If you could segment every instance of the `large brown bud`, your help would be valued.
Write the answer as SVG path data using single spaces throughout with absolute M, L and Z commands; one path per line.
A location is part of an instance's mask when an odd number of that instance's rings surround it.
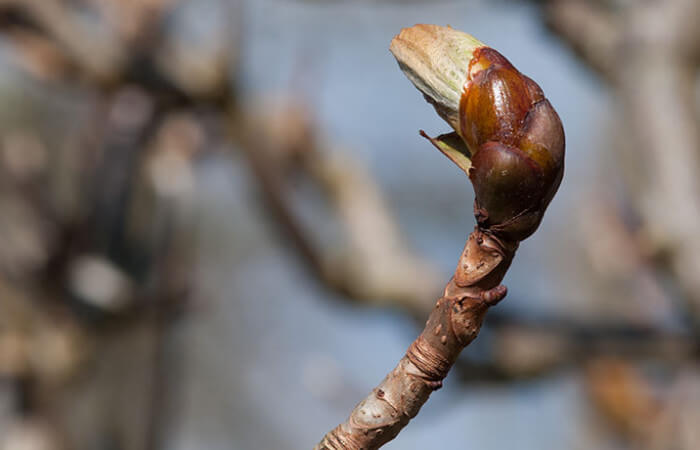
M 464 33 L 449 28 L 432 25 L 417 25 L 403 30 L 392 42 L 391 48 L 402 69 L 456 132 L 430 139 L 434 144 L 468 174 L 475 191 L 475 212 L 479 225 L 483 230 L 510 241 L 523 240 L 534 232 L 562 179 L 564 164 L 564 133 L 559 117 L 536 83 L 518 71 L 504 56 Z M 455 102 L 455 86 L 461 83 L 459 102 Z

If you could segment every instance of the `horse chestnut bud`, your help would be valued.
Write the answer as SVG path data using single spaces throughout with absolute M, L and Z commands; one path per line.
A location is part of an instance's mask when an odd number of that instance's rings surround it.
M 475 191 L 475 214 L 480 228 L 505 240 L 518 241 L 525 239 L 535 231 L 562 178 L 564 166 L 564 133 L 559 117 L 536 83 L 518 71 L 503 55 L 466 34 L 449 28 L 432 25 L 418 25 L 403 30 L 392 42 L 391 49 L 403 71 L 456 132 L 430 139 L 433 144 L 463 169 L 469 176 Z

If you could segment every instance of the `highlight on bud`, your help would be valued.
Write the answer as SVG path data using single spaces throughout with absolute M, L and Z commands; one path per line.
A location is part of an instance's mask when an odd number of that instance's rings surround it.
M 524 239 L 534 232 L 562 179 L 564 166 L 564 131 L 558 115 L 535 82 L 518 71 L 504 56 L 465 33 L 434 25 L 418 25 L 403 30 L 393 40 L 390 48 L 404 73 L 435 107 L 439 115 L 448 122 L 456 132 L 431 138 L 421 131 L 437 148 L 468 174 L 475 191 L 475 212 L 480 228 L 506 240 L 517 241 Z

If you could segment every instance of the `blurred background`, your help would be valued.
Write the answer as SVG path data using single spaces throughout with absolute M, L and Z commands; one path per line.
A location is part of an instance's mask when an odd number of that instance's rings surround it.
M 473 223 L 471 186 L 460 171 L 417 134 L 421 127 L 434 136 L 448 128 L 404 77 L 387 48 L 399 29 L 418 23 L 451 24 L 501 51 L 524 73 L 538 81 L 561 116 L 568 137 L 565 179 L 538 232 L 522 244 L 507 278 L 508 299 L 491 310 L 481 333 L 416 419 L 386 449 L 696 449 L 700 447 L 700 151 L 699 119 L 700 3 L 692 0 L 409 1 L 195 0 L 0 0 L 0 450 L 309 449 L 395 366 L 417 334 L 453 270 Z

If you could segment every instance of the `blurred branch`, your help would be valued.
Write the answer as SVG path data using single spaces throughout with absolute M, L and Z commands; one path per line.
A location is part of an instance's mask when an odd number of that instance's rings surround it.
M 88 104 L 89 113 L 79 125 L 84 136 L 41 145 L 39 123 L 32 123 L 28 132 L 7 133 L 0 149 L 0 200 L 5 207 L 0 223 L 5 239 L 22 253 L 0 252 L 0 286 L 12 285 L 27 298 L 25 307 L 48 320 L 27 327 L 19 320 L 0 336 L 0 362 L 20 380 L 32 379 L 28 394 L 38 400 L 28 406 L 27 417 L 45 424 L 72 449 L 114 445 L 135 450 L 161 446 L 169 376 L 177 361 L 168 357 L 169 330 L 176 313 L 190 293 L 193 234 L 188 219 L 193 184 L 190 171 L 203 140 L 191 138 L 192 120 L 173 120 L 175 111 L 184 105 L 191 109 L 208 101 L 226 76 L 201 79 L 193 75 L 198 91 L 177 83 L 178 79 L 167 72 L 190 60 L 179 58 L 187 45 L 170 46 L 168 54 L 176 61 L 161 70 L 156 60 L 160 41 L 162 14 L 173 7 L 165 2 L 110 2 L 110 14 L 144 14 L 130 30 L 113 29 L 109 17 L 87 13 L 84 4 L 54 0 L 0 1 L 0 27 L 14 49 L 12 62 L 57 89 L 79 86 L 89 93 L 75 100 Z M 85 348 L 72 348 L 72 328 L 55 325 L 60 317 L 79 331 Z M 197 54 L 199 63 L 207 57 L 226 58 L 226 52 Z M 207 65 L 215 70 L 235 68 L 219 61 Z M 12 298 L 0 294 L 0 307 L 7 307 Z M 75 383 L 64 383 L 64 372 L 70 372 Z M 15 228 L 21 235 L 9 234 Z
M 79 16 L 75 8 L 60 0 L 0 0 L 0 7 L 6 8 L 10 7 L 18 10 L 29 18 L 30 22 L 59 42 L 66 57 L 79 67 L 91 78 L 102 81 L 111 80 L 117 74 L 121 73 L 121 68 L 126 58 L 126 49 L 114 33 L 107 27 L 88 23 L 85 18 Z
M 660 261 L 666 258 L 685 295 L 696 322 L 700 322 L 700 242 L 696 237 L 700 224 L 700 176 L 700 135 L 695 97 L 695 84 L 700 43 L 700 4 L 692 0 L 633 2 L 617 8 L 614 17 L 611 9 L 601 12 L 586 2 L 575 0 L 553 0 L 547 10 L 552 29 L 580 51 L 585 60 L 612 81 L 623 111 L 620 127 L 624 137 L 623 170 L 634 187 L 633 200 L 644 221 L 644 236 Z
M 639 444 L 648 441 L 650 429 L 649 424 L 655 421 L 660 409 L 660 396 L 655 396 L 651 385 L 637 369 L 623 361 L 609 358 L 602 358 L 587 365 L 585 373 L 585 379 L 593 406 L 602 414 L 606 424 L 613 427 L 620 433 L 628 436 Z
M 572 0 L 562 0 L 560 1 L 552 1 L 547 5 L 545 18 L 549 27 L 571 45 L 578 55 L 602 76 L 607 78 L 615 76 L 616 55 L 621 37 L 616 19 L 613 14 L 603 8 L 596 2 Z
M 700 416 L 700 380 L 696 367 L 689 365 L 680 367 L 675 374 L 662 376 L 615 358 L 602 358 L 588 365 L 585 374 L 585 380 L 592 406 L 605 420 L 607 428 L 628 439 L 634 448 L 647 449 L 670 449 L 689 450 L 697 448 L 700 433 L 696 427 Z
M 215 108 L 216 116 L 245 124 L 234 131 L 234 139 L 242 143 L 268 199 L 285 229 L 289 230 L 317 274 L 329 284 L 356 297 L 407 302 L 417 311 L 425 309 L 421 302 L 437 293 L 436 271 L 407 251 L 375 183 L 363 167 L 348 158 L 332 158 L 315 139 L 305 141 L 298 131 L 314 128 L 306 115 L 267 114 L 250 129 L 251 117 L 237 102 L 235 90 L 228 88 L 234 68 L 227 59 L 236 55 L 223 35 L 211 40 L 218 48 L 193 48 L 189 40 L 157 39 L 153 30 L 163 31 L 153 18 L 164 11 L 158 4 L 137 21 L 141 26 L 119 28 L 125 23 L 112 17 L 142 13 L 118 2 L 97 2 L 99 14 L 87 15 L 72 3 L 36 0 L 22 1 L 0 0 L 0 12 L 17 14 L 24 20 L 8 21 L 20 67 L 51 81 L 69 82 L 78 78 L 98 93 L 97 106 L 89 122 L 91 150 L 75 169 L 82 174 L 80 196 L 88 204 L 58 232 L 57 248 L 50 252 L 47 275 L 50 289 L 68 290 L 84 320 L 104 320 L 116 313 L 136 336 L 128 344 L 134 357 L 147 352 L 156 355 L 147 365 L 143 359 L 124 383 L 116 383 L 109 373 L 102 373 L 94 381 L 131 392 L 139 379 L 154 393 L 150 401 L 144 397 L 138 426 L 132 428 L 119 407 L 111 417 L 117 435 L 135 449 L 159 442 L 166 386 L 161 374 L 171 362 L 163 359 L 167 325 L 159 312 L 167 292 L 183 292 L 155 283 L 145 293 L 142 280 L 160 280 L 167 284 L 188 278 L 166 263 L 187 255 L 157 254 L 171 233 L 153 230 L 162 224 L 160 202 L 153 204 L 150 199 L 162 188 L 162 197 L 168 201 L 174 180 L 165 180 L 154 159 L 171 164 L 174 157 L 151 158 L 144 150 L 173 108 Z M 296 145 L 303 156 L 296 167 L 326 195 L 333 211 L 340 219 L 348 246 L 338 245 L 329 250 L 313 238 L 315 230 L 302 227 L 287 197 L 289 169 L 281 157 Z M 107 364 L 124 356 L 108 348 L 108 336 L 92 336 L 100 346 L 100 364 Z M 94 442 L 85 433 L 80 439 L 73 422 L 58 417 L 57 426 L 70 434 L 69 442 Z M 91 417 L 89 435 L 103 432 L 100 416 Z M 275 123 L 285 129 L 277 141 L 259 139 L 276 135 L 266 126 Z M 131 53 L 130 48 L 142 40 L 137 36 L 146 36 L 150 45 Z M 168 140 L 167 148 L 179 147 L 182 137 Z M 61 390 L 46 392 L 46 398 L 62 396 Z M 153 189 L 139 186 L 151 178 Z M 86 384 L 74 394 L 97 387 Z M 285 120 L 297 117 L 300 121 L 286 125 Z M 157 265 L 169 275 L 149 269 Z
M 407 309 L 417 316 L 422 316 L 429 307 L 425 300 L 439 292 L 437 271 L 435 267 L 409 251 L 375 181 L 361 164 L 346 152 L 335 152 L 323 144 L 317 136 L 317 130 L 306 109 L 291 102 L 265 107 L 265 113 L 242 119 L 232 119 L 233 123 L 247 124 L 241 133 L 244 137 L 242 147 L 259 181 L 266 200 L 277 218 L 315 273 L 324 283 L 354 298 L 367 300 L 377 304 L 388 304 Z M 342 230 L 339 237 L 328 244 L 317 238 L 319 228 L 305 224 L 299 219 L 289 195 L 293 188 L 292 182 L 293 176 L 306 178 L 327 200 L 332 216 L 337 219 Z M 327 220 L 320 223 L 328 227 Z
M 439 290 L 438 272 L 434 265 L 407 249 L 394 218 L 389 212 L 376 182 L 359 162 L 350 158 L 347 153 L 305 159 L 307 171 L 321 186 L 328 195 L 336 209 L 350 241 L 348 251 L 343 252 L 340 260 L 330 263 L 326 271 L 327 277 L 335 284 L 344 283 L 349 291 L 356 297 L 398 305 L 411 311 L 425 311 L 430 306 L 424 299 L 434 297 Z
M 671 330 L 636 324 L 592 318 L 587 320 L 573 317 L 545 315 L 527 315 L 496 310 L 489 314 L 489 320 L 483 327 L 478 358 L 461 357 L 458 364 L 460 378 L 467 380 L 500 381 L 546 376 L 554 371 L 567 367 L 584 365 L 593 360 L 603 357 L 617 357 L 631 362 L 644 361 L 655 361 L 670 365 L 679 365 L 700 356 L 700 336 L 688 330 Z

